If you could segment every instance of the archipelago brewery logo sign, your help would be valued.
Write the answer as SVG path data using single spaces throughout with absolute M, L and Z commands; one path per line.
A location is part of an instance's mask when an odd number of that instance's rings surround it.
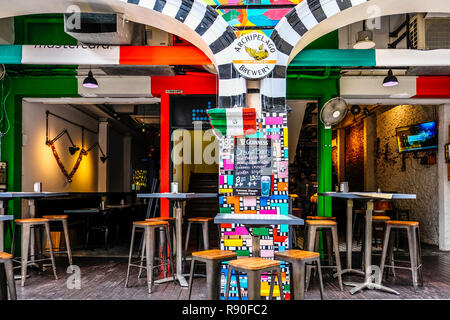
M 275 45 L 271 39 L 265 35 L 257 32 L 255 32 L 244 35 L 236 41 L 233 48 L 234 54 L 233 64 L 236 69 L 244 78 L 251 79 L 260 79 L 265 77 L 271 73 L 274 68 L 277 61 L 277 50 Z

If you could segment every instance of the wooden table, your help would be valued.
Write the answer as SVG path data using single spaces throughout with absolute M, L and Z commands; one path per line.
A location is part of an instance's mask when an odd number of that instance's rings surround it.
M 220 224 L 241 224 L 250 227 L 258 227 L 265 226 L 286 224 L 290 226 L 293 225 L 304 225 L 304 220 L 295 216 L 291 215 L 277 215 L 255 214 L 217 214 L 214 220 L 215 223 Z M 252 246 L 253 256 L 260 256 L 260 237 L 251 233 L 252 239 Z
M 372 266 L 372 221 L 374 201 L 379 200 L 416 199 L 416 194 L 410 194 L 380 193 L 374 192 L 327 192 L 323 193 L 319 193 L 319 196 L 326 196 L 347 199 L 347 228 L 346 232 L 347 258 L 347 268 L 340 273 L 353 273 L 360 274 L 365 276 L 365 282 L 361 283 L 349 282 L 344 282 L 345 285 L 353 286 L 349 293 L 353 294 L 363 289 L 381 290 L 393 293 L 398 295 L 398 292 L 385 286 L 381 285 L 382 275 L 377 272 L 377 266 Z M 367 202 L 366 207 L 365 234 L 364 245 L 365 243 L 364 262 L 365 269 L 364 271 L 352 269 L 352 241 L 353 237 L 352 230 L 352 222 L 353 200 L 355 200 Z M 374 276 L 371 275 L 375 272 Z
M 148 193 L 137 194 L 137 198 L 163 198 L 174 201 L 175 212 L 176 226 L 176 277 L 182 287 L 188 287 L 188 284 L 182 273 L 182 234 L 183 212 L 182 202 L 190 199 L 203 198 L 216 198 L 218 195 L 215 193 Z M 172 277 L 157 280 L 154 282 L 158 284 L 164 282 L 173 281 Z

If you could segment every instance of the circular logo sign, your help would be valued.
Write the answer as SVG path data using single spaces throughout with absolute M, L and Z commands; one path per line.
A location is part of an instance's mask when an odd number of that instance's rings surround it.
M 260 79 L 269 75 L 274 68 L 277 61 L 277 50 L 275 45 L 271 39 L 265 35 L 257 32 L 246 34 L 236 40 L 233 49 L 234 55 L 233 64 L 236 69 L 244 78 L 251 79 Z

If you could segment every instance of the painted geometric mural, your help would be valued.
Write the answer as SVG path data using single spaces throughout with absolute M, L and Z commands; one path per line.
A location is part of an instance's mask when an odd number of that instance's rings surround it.
M 218 13 L 227 21 L 230 26 L 235 27 L 240 27 L 234 32 L 239 36 L 256 30 L 267 35 L 270 36 L 275 26 L 295 5 L 299 4 L 303 0 L 202 0 L 209 5 L 213 6 Z M 245 30 L 245 27 L 251 27 L 253 30 Z M 264 8 L 264 6 L 272 6 L 269 8 Z M 257 27 L 262 27 L 258 30 Z
M 273 150 L 273 155 L 271 197 L 255 196 L 233 196 L 234 168 L 234 137 L 226 136 L 220 139 L 219 172 L 219 198 L 220 212 L 226 214 L 289 215 L 288 178 L 287 164 L 288 158 L 287 113 L 276 113 L 262 112 L 257 121 L 257 132 L 252 135 L 245 135 L 249 138 L 270 139 Z M 221 249 L 236 251 L 239 257 L 246 256 L 252 256 L 252 240 L 251 233 L 260 236 L 260 256 L 264 258 L 273 259 L 274 252 L 283 251 L 289 248 L 288 225 L 274 225 L 251 228 L 238 224 L 221 224 Z M 289 272 L 286 264 L 281 264 L 283 288 L 286 298 L 290 298 Z M 270 283 L 271 279 L 267 274 L 263 274 L 261 281 L 261 294 L 264 298 L 269 296 Z M 237 285 L 235 275 L 232 275 L 229 299 L 238 299 Z M 243 298 L 247 300 L 247 275 L 240 275 L 241 291 Z M 222 267 L 222 282 L 221 287 L 222 299 L 224 295 L 228 268 L 225 262 Z M 275 282 L 274 291 L 274 297 L 280 298 L 280 293 L 277 286 L 279 282 Z

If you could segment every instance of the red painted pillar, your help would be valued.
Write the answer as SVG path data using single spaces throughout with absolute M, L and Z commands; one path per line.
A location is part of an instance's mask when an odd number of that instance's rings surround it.
M 170 168 L 170 123 L 169 119 L 170 115 L 169 109 L 170 107 L 170 95 L 165 93 L 161 94 L 160 115 L 160 193 L 169 192 Z M 169 217 L 169 201 L 166 199 L 161 199 L 160 205 L 160 209 L 161 217 Z

